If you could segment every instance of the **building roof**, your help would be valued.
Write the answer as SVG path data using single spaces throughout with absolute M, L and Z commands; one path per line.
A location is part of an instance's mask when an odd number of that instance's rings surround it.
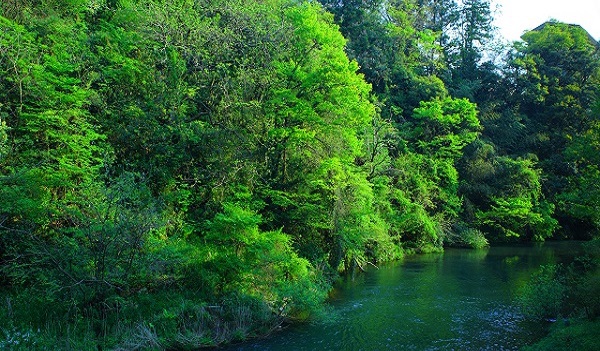
M 578 28 L 584 31 L 587 35 L 591 43 L 598 48 L 600 48 L 600 42 L 594 38 L 591 34 L 580 25 L 576 24 L 571 24 L 554 21 L 547 21 L 530 31 L 539 31 L 543 30 L 546 26 L 550 25 L 559 24 L 564 25 L 575 28 Z

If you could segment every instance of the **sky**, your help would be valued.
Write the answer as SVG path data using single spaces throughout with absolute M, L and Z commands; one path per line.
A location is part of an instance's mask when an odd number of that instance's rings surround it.
M 496 25 L 506 40 L 511 41 L 519 40 L 524 31 L 530 30 L 551 19 L 555 19 L 561 22 L 580 25 L 590 33 L 596 40 L 600 39 L 600 0 L 491 0 L 493 10 L 498 5 L 498 9 L 494 16 Z

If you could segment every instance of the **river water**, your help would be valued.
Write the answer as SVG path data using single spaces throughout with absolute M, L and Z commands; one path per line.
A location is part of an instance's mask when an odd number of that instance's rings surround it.
M 407 350 L 516 350 L 539 339 L 545 332 L 546 325 L 526 321 L 515 302 L 515 297 L 534 271 L 542 265 L 556 263 L 569 263 L 580 250 L 580 244 L 572 242 L 551 243 L 493 247 L 486 250 L 448 249 L 442 254 L 434 254 L 410 256 L 395 264 L 369 270 L 339 284 L 333 294 L 328 317 L 318 321 L 290 327 L 268 338 L 226 348 L 231 351 L 264 350 L 280 351 L 323 350 L 356 351 Z

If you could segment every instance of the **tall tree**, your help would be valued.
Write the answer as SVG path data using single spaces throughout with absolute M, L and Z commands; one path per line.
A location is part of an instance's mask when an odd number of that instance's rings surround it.
M 476 106 L 465 99 L 446 98 L 422 103 L 414 112 L 413 118 L 407 121 L 401 130 L 405 147 L 395 161 L 394 185 L 397 195 L 392 197 L 392 203 L 399 204 L 403 211 L 403 230 L 406 236 L 405 240 L 414 245 L 432 248 L 441 247 L 445 236 L 452 230 L 452 226 L 459 220 L 462 204 L 462 200 L 459 194 L 459 175 L 456 167 L 464 148 L 475 140 L 481 128 L 477 115 Z
M 578 26 L 554 22 L 549 22 L 523 35 L 524 43 L 517 43 L 511 62 L 516 74 L 515 84 L 520 88 L 520 109 L 529 119 L 528 127 L 534 139 L 529 144 L 544 161 L 565 148 L 569 138 L 588 129 L 593 118 L 590 114 L 590 110 L 599 90 L 600 66 L 598 44 L 595 40 L 591 39 L 585 30 Z
M 598 237 L 600 230 L 600 156 L 600 123 L 597 119 L 590 128 L 574 140 L 565 151 L 565 159 L 577 169 L 572 176 L 568 177 L 568 182 L 563 193 L 558 196 L 558 206 L 569 218 L 562 224 L 574 237 L 581 238 Z M 599 107 L 597 103 L 594 112 L 598 117 Z
M 4 152 L 0 161 L 0 180 L 2 184 L 0 195 L 3 199 L 0 211 L 4 216 L 3 225 L 19 232 L 26 228 L 47 233 L 66 224 L 61 215 L 70 198 L 87 182 L 92 181 L 98 177 L 103 158 L 102 146 L 104 137 L 99 133 L 87 108 L 91 93 L 82 79 L 86 67 L 79 58 L 88 54 L 82 43 L 85 39 L 85 26 L 81 23 L 66 21 L 52 16 L 39 23 L 50 28 L 46 36 L 40 38 L 23 26 L 5 18 L 0 18 L 1 33 L 0 84 L 3 88 L 3 102 L 0 106 L 0 116 L 2 116 Z
M 447 45 L 445 46 L 445 50 L 448 62 L 449 72 L 447 83 L 452 94 L 458 97 L 466 97 L 474 100 L 481 89 L 485 89 L 485 77 L 495 70 L 490 65 L 489 58 L 484 57 L 485 53 L 491 51 L 489 45 L 492 41 L 494 28 L 492 24 L 493 20 L 489 0 L 461 0 L 456 11 L 457 15 L 452 24 Z
M 527 136 L 520 145 L 521 152 L 533 152 L 539 157 L 541 166 L 546 176 L 543 188 L 548 199 L 554 202 L 556 195 L 561 193 L 568 184 L 568 179 L 573 178 L 578 170 L 575 164 L 565 158 L 565 152 L 572 143 L 588 132 L 597 121 L 598 117 L 592 110 L 600 90 L 600 54 L 598 43 L 590 37 L 586 31 L 579 26 L 553 22 L 548 22 L 523 35 L 524 42 L 517 43 L 511 57 L 510 64 L 515 89 L 513 96 L 515 105 L 522 116 Z M 570 216 L 559 207 L 558 217 L 566 229 L 575 227 L 570 223 Z
M 465 200 L 462 219 L 471 225 L 476 227 L 487 234 L 488 238 L 494 241 L 515 240 L 537 240 L 542 241 L 552 236 L 557 228 L 557 222 L 552 217 L 555 206 L 544 199 L 541 183 L 542 179 L 541 170 L 537 166 L 534 158 L 513 158 L 497 154 L 494 145 L 478 140 L 466 148 L 463 156 L 458 164 L 459 173 L 461 177 L 459 193 Z

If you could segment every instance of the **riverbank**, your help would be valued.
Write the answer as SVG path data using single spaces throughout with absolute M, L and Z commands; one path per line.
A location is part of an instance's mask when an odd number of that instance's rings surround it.
M 569 242 L 551 242 L 543 244 L 529 244 L 493 246 L 485 250 L 448 249 L 443 253 L 410 255 L 398 262 L 371 269 L 339 282 L 327 305 L 327 316 L 314 325 L 310 323 L 294 323 L 283 331 L 278 327 L 294 316 L 274 313 L 276 309 L 257 298 L 233 296 L 218 302 L 204 302 L 191 292 L 182 290 L 142 291 L 124 301 L 116 301 L 110 307 L 110 318 L 104 320 L 105 326 L 97 323 L 103 318 L 89 318 L 90 311 L 77 310 L 71 306 L 21 294 L 2 296 L 0 345 L 2 349 L 19 351 L 56 350 L 188 350 L 227 345 L 226 350 L 289 350 L 291 342 L 294 350 L 308 350 L 336 339 L 342 344 L 328 345 L 330 349 L 350 350 L 368 340 L 383 338 L 377 350 L 391 350 L 398 346 L 454 345 L 465 350 L 477 350 L 477 342 L 519 347 L 530 344 L 528 350 L 565 349 L 570 345 L 580 349 L 597 339 L 597 321 L 587 320 L 597 315 L 597 305 L 591 305 L 600 281 L 597 275 L 585 273 L 576 279 L 563 276 L 578 250 Z M 591 272 L 598 256 L 593 255 L 594 243 L 587 243 L 589 255 L 575 261 Z M 526 287 L 532 285 L 540 289 L 528 291 L 538 299 L 527 301 L 528 305 L 515 304 L 515 294 L 524 294 Z M 549 335 L 535 320 L 557 319 Z M 570 306 L 571 310 L 540 311 L 539 306 Z M 564 297 L 572 295 L 588 305 L 577 305 Z M 565 269 L 539 271 L 539 267 L 561 267 Z M 569 325 L 563 323 L 559 313 L 569 317 Z M 578 291 L 565 289 L 567 283 Z M 526 308 L 530 309 L 529 315 L 522 313 Z

